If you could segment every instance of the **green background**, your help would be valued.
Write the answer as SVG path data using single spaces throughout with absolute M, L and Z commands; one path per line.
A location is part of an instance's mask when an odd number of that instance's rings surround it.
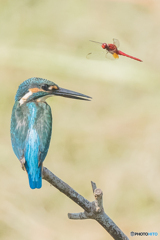
M 13 152 L 10 140 L 10 118 L 16 92 L 19 84 L 30 77 L 41 77 L 53 81 L 61 87 L 66 88 L 92 96 L 93 100 L 89 102 L 54 97 L 47 100 L 52 109 L 53 117 L 53 133 L 49 151 L 44 164 L 50 170 L 90 201 L 94 200 L 92 192 L 90 181 L 94 181 L 104 191 L 104 205 L 106 212 L 121 229 L 129 236 L 131 231 L 159 232 L 160 180 L 160 59 L 159 55 L 160 33 L 160 2 L 156 0 L 121 0 L 117 1 L 93 0 L 65 0 L 47 0 L 1 1 L 0 0 L 0 191 L 0 240 L 36 240 L 90 239 L 95 240 L 112 239 L 100 225 L 92 220 L 74 221 L 67 218 L 67 212 L 81 212 L 81 208 L 45 181 L 41 190 L 30 190 L 26 173 L 21 170 L 19 162 Z M 90 40 L 111 43 L 113 38 L 118 38 L 121 44 L 119 49 L 131 55 L 142 59 L 143 63 L 121 56 L 119 60 L 112 61 L 105 59 L 101 61 L 94 61 L 86 59 L 86 55 L 93 50 L 97 50 L 100 46 L 88 41 Z

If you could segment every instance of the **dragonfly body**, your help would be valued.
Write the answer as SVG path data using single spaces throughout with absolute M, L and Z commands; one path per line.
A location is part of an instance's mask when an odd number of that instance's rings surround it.
M 118 51 L 118 55 L 126 56 L 127 57 L 138 61 L 142 62 L 142 60 L 129 55 L 119 50 Z
M 120 44 L 118 40 L 117 39 L 113 39 L 113 44 L 102 43 L 89 40 L 92 42 L 98 43 L 101 44 L 101 47 L 106 50 L 106 54 L 105 57 L 108 57 L 108 53 L 112 54 L 113 58 L 114 59 L 119 58 L 119 54 L 120 55 L 136 60 L 141 62 L 143 61 L 139 59 L 129 55 L 119 50 L 118 49 Z M 89 53 L 88 56 L 92 56 L 92 53 Z
M 109 44 L 103 43 L 101 46 L 102 48 L 107 50 L 107 52 L 111 53 L 115 59 L 118 58 L 120 57 L 118 57 L 119 53 L 119 52 L 115 44 Z

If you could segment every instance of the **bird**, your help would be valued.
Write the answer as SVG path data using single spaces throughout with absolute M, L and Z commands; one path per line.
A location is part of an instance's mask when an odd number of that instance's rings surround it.
M 52 130 L 52 115 L 50 106 L 46 102 L 46 98 L 54 96 L 58 96 L 75 99 L 90 101 L 91 97 L 77 92 L 61 88 L 53 82 L 42 78 L 34 77 L 26 80 L 20 84 L 16 93 L 14 106 L 13 107 L 11 118 L 11 124 L 10 128 L 12 148 L 17 158 L 19 159 L 22 169 L 26 171 L 28 175 L 29 185 L 31 189 L 40 189 L 42 186 L 42 181 L 43 161 L 45 160 L 49 147 L 51 138 Z

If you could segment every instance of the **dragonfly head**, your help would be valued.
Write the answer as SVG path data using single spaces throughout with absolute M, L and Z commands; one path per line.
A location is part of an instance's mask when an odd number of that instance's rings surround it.
M 106 43 L 102 43 L 102 45 L 101 45 L 103 49 L 107 49 L 108 45 Z

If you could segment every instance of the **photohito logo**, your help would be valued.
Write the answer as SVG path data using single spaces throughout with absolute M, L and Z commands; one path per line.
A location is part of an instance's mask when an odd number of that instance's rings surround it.
M 158 233 L 156 232 L 132 232 L 134 231 L 130 232 L 130 235 L 133 236 L 158 236 Z

